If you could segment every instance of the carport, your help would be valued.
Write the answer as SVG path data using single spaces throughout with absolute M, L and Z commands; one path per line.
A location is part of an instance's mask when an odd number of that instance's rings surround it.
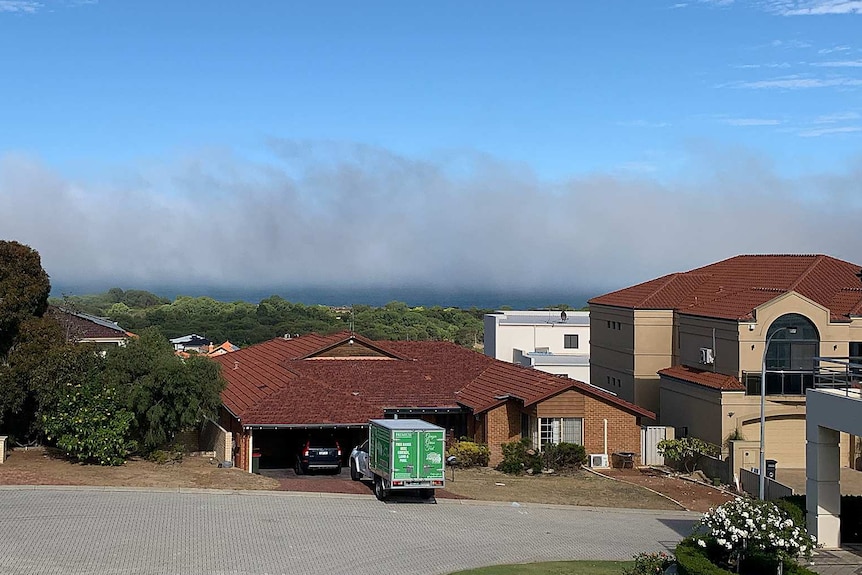
M 342 450 L 342 465 L 346 467 L 351 449 L 367 439 L 368 424 L 351 424 L 291 425 L 272 425 L 250 426 L 245 429 L 249 432 L 252 452 L 260 452 L 260 469 L 284 469 L 293 468 L 297 454 L 310 435 L 324 434 L 333 436 Z

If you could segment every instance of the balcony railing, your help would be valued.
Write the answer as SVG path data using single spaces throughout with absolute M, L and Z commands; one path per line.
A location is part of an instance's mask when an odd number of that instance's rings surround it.
M 817 366 L 814 371 L 814 387 L 819 388 L 825 388 L 842 390 L 848 395 L 852 393 L 857 394 L 862 386 L 862 357 L 816 357 Z

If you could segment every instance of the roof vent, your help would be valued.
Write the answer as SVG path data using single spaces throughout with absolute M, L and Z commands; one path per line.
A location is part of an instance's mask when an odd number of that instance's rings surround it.
M 234 361 L 234 365 L 233 369 L 236 370 L 238 369 L 239 363 L 238 361 Z
M 285 333 L 283 337 L 283 339 L 287 340 L 291 339 L 291 334 L 287 333 Z

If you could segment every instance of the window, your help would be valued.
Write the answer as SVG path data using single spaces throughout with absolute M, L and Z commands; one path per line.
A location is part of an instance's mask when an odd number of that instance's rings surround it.
M 557 444 L 562 442 L 583 444 L 582 434 L 583 420 L 580 418 L 531 418 L 531 435 L 534 445 L 541 449 L 550 444 Z
M 569 349 L 576 349 L 579 347 L 578 334 L 565 334 L 564 337 L 564 348 Z

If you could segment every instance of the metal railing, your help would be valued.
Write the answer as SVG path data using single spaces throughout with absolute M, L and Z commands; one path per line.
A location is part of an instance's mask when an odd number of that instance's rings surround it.
M 839 390 L 843 390 L 846 396 L 861 394 L 862 390 L 862 357 L 815 357 L 817 367 L 813 371 L 814 387 Z

